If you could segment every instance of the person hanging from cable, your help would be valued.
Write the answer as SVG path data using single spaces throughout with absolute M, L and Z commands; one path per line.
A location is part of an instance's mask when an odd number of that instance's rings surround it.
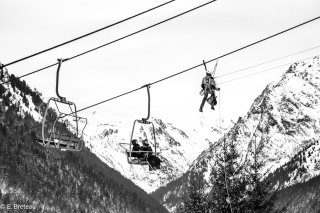
M 143 146 L 141 148 L 142 151 L 144 151 L 144 156 L 145 160 L 147 160 L 149 164 L 149 170 L 161 169 L 160 168 L 161 159 L 154 155 L 151 146 L 149 144 L 147 139 L 144 139 L 143 142 Z
M 217 103 L 215 92 L 215 90 L 219 91 L 221 89 L 217 87 L 213 76 L 214 76 L 218 62 L 218 60 L 216 63 L 213 71 L 212 72 L 212 73 L 208 71 L 206 65 L 205 61 L 203 61 L 203 63 L 205 67 L 206 72 L 206 76 L 202 79 L 201 88 L 200 94 L 204 96 L 201 103 L 199 111 L 202 112 L 203 112 L 203 108 L 206 101 L 211 105 L 211 109 L 214 110 L 214 107 Z M 211 95 L 208 99 L 209 94 Z

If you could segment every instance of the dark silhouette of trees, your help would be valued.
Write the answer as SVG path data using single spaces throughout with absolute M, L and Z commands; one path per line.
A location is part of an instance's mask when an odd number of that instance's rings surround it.
M 183 204 L 179 207 L 178 208 L 177 212 L 182 213 L 204 213 L 208 212 L 208 203 L 207 198 L 204 192 L 204 187 L 200 178 L 196 178 L 194 175 L 190 183 L 189 192 L 188 196 L 184 199 Z
M 87 149 L 79 153 L 71 152 L 64 152 L 49 148 L 45 148 L 35 142 L 36 136 L 40 134 L 41 128 L 26 132 L 30 127 L 40 125 L 25 111 L 23 116 L 17 112 L 21 111 L 18 106 L 12 103 L 10 99 L 11 95 L 9 91 L 5 91 L 1 94 L 2 98 L 2 104 L 5 108 L 0 115 L 0 174 L 1 180 L 5 185 L 6 192 L 1 191 L 0 203 L 19 203 L 32 204 L 36 206 L 36 211 L 49 212 L 117 212 L 144 213 L 148 212 L 163 213 L 168 212 L 161 204 L 118 172 L 110 168 L 102 162 L 93 154 Z M 33 91 L 23 82 L 11 75 L 11 85 L 22 92 L 18 94 L 24 99 L 20 104 L 26 104 L 27 96 L 31 94 L 33 102 L 43 103 L 40 97 L 40 93 Z M 19 193 L 15 193 L 14 190 L 19 190 Z

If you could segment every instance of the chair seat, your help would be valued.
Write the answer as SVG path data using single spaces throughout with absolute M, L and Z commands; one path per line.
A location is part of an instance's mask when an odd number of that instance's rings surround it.
M 64 136 L 62 137 L 57 137 L 49 139 L 41 139 L 40 138 L 36 140 L 39 144 L 43 145 L 50 147 L 64 149 L 76 149 L 77 144 L 79 143 L 80 139 L 68 136 Z M 54 135 L 57 136 L 59 135 Z
M 132 154 L 138 154 L 136 153 L 131 153 L 131 163 L 132 164 L 144 165 L 148 165 L 149 164 L 147 160 L 143 157 L 138 157 L 132 156 Z M 128 161 L 130 158 L 130 152 L 127 151 L 126 154 L 127 152 Z
M 75 144 L 74 145 L 79 143 L 80 139 L 73 136 L 67 135 L 61 135 L 60 140 L 62 142 L 71 143 Z
M 146 159 L 138 158 L 132 158 L 131 160 L 131 164 L 146 165 L 150 164 L 147 162 L 149 161 L 144 160 Z

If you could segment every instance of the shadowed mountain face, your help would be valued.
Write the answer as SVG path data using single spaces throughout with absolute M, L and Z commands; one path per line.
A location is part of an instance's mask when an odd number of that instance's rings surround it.
M 40 128 L 28 129 L 39 124 L 45 106 L 39 92 L 30 89 L 25 82 L 8 75 L 7 71 L 1 71 L 0 80 L 0 204 L 12 204 L 27 205 L 33 208 L 32 212 L 106 212 L 114 213 L 127 212 L 137 213 L 144 212 L 168 212 L 161 204 L 129 180 L 125 178 L 118 172 L 106 165 L 87 148 L 81 152 L 64 152 L 49 148 L 45 148 L 35 142 L 36 134 L 40 132 Z M 10 83 L 2 85 L 1 83 L 10 79 Z
M 180 202 L 189 185 L 190 175 L 197 172 L 207 183 L 210 177 L 210 171 L 215 168 L 216 157 L 218 153 L 222 151 L 222 146 L 223 142 L 229 143 L 233 141 L 236 145 L 241 155 L 240 163 L 245 166 L 252 162 L 255 144 L 257 147 L 262 148 L 262 155 L 266 165 L 263 172 L 269 174 L 268 179 L 272 180 L 274 186 L 282 189 L 295 184 L 306 182 L 311 178 L 320 175 L 318 158 L 319 152 L 320 114 L 320 60 L 318 56 L 310 60 L 291 65 L 289 69 L 284 73 L 279 81 L 268 85 L 259 97 L 257 97 L 246 115 L 238 120 L 234 127 L 222 138 L 200 154 L 183 176 L 154 192 L 153 195 L 158 199 L 169 209 L 175 209 Z M 297 213 L 299 208 L 292 207 Z M 294 202 L 289 205 L 295 206 Z M 282 204 L 286 203 L 282 200 Z

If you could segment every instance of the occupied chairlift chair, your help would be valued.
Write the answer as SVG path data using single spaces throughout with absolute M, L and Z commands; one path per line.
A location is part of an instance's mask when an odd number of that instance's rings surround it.
M 150 121 L 148 121 L 148 120 L 150 116 L 150 93 L 149 88 L 150 90 L 150 86 L 149 84 L 142 86 L 147 88 L 148 98 L 148 113 L 147 117 L 140 120 L 139 119 L 135 120 L 133 126 L 130 141 L 129 143 L 120 143 L 120 146 L 125 149 L 127 155 L 127 159 L 129 164 L 144 165 L 150 165 L 146 158 L 142 156 L 140 157 L 133 157 L 132 153 L 139 153 L 143 155 L 150 152 L 146 151 L 132 151 L 132 142 L 135 131 L 135 127 L 137 122 L 141 124 L 142 125 L 151 125 L 152 141 L 149 140 L 149 143 L 154 146 L 154 152 L 151 152 L 155 155 L 159 155 L 159 152 L 157 152 L 157 147 L 158 145 L 156 141 L 155 134 L 155 129 L 154 124 Z
M 42 133 L 41 137 L 37 138 L 37 142 L 45 147 L 51 147 L 59 149 L 63 151 L 69 150 L 72 151 L 81 151 L 84 145 L 83 138 L 82 140 L 84 130 L 87 124 L 87 119 L 77 116 L 77 111 L 75 103 L 66 100 L 66 98 L 59 95 L 58 86 L 59 88 L 59 73 L 61 65 L 64 60 L 62 59 L 58 59 L 59 64 L 58 65 L 56 76 L 56 94 L 58 98 L 51 97 L 48 101 L 46 107 L 45 113 L 42 120 Z M 74 134 L 66 133 L 62 133 L 61 128 L 61 122 L 63 118 L 71 118 L 75 126 Z M 50 106 L 53 101 L 54 103 L 58 114 L 57 114 L 56 118 L 51 120 L 47 120 L 47 116 L 49 116 L 54 112 Z M 70 113 L 64 113 L 60 111 L 58 105 L 62 105 L 70 107 Z M 79 130 L 79 123 L 83 124 L 82 130 Z M 46 127 L 48 126 L 53 122 L 52 127 Z

